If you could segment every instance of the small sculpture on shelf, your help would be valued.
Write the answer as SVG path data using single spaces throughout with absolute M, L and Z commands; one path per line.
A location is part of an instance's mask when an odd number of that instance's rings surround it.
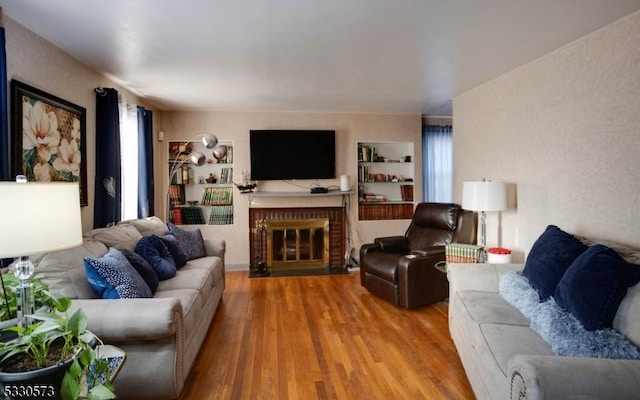
M 206 182 L 210 184 L 216 183 L 217 179 L 216 178 L 213 174 L 214 173 L 210 173 L 208 177 L 206 178 Z
M 253 191 L 257 185 L 255 183 L 239 184 L 234 182 L 234 185 L 238 188 L 241 193 L 249 193 L 253 192 Z

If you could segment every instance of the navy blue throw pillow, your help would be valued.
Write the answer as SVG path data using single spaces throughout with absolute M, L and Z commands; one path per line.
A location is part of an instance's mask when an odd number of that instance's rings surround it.
M 156 292 L 159 284 L 159 280 L 157 275 L 152 266 L 143 258 L 139 255 L 132 251 L 125 249 L 121 251 L 135 270 L 139 273 L 150 289 L 152 293 Z
M 553 225 L 549 225 L 546 229 L 533 245 L 531 250 L 526 260 L 523 272 L 523 276 L 527 278 L 530 284 L 538 291 L 541 302 L 546 300 L 553 295 L 557 285 L 567 269 L 575 259 L 587 249 L 586 245 L 582 243 L 576 238 Z
M 627 293 L 628 288 L 640 282 L 640 266 L 628 263 L 612 249 L 602 245 L 594 245 L 577 258 L 567 270 L 557 286 L 554 296 L 557 304 L 571 312 L 580 322 L 586 330 L 591 331 L 599 330 L 610 327 L 620 304 Z
M 185 265 L 187 261 L 187 257 L 184 251 L 180 246 L 175 236 L 171 234 L 166 234 L 168 235 L 158 236 L 164 243 L 172 257 L 175 263 L 176 268 L 180 268 Z
M 142 237 L 136 245 L 135 252 L 147 261 L 152 267 L 161 281 L 172 278 L 176 273 L 176 265 L 164 242 L 158 237 L 154 235 Z

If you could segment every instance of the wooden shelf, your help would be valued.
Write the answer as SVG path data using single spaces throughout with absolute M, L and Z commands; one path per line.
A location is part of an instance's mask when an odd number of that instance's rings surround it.
M 289 191 L 291 192 L 283 191 L 259 191 L 255 192 L 241 193 L 242 195 L 246 195 L 256 197 L 311 197 L 334 196 L 340 196 L 349 195 L 353 194 L 353 191 L 345 191 L 333 190 L 326 193 L 312 193 L 308 191 Z

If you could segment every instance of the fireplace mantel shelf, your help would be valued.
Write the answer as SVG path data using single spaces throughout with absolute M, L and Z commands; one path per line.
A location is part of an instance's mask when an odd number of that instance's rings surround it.
M 330 191 L 326 193 L 311 193 L 308 191 L 260 191 L 256 192 L 242 193 L 244 195 L 255 197 L 311 197 L 334 196 L 341 196 L 353 194 L 353 191 L 340 191 L 336 190 L 334 191 Z

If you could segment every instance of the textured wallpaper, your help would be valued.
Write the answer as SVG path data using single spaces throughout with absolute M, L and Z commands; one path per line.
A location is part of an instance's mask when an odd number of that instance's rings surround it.
M 637 12 L 457 97 L 453 101 L 455 186 L 457 200 L 462 198 L 462 181 L 483 178 L 506 181 L 509 185 L 509 211 L 488 214 L 488 245 L 502 244 L 516 250 L 515 259 L 522 260 L 535 240 L 548 224 L 554 224 L 565 230 L 594 238 L 614 240 L 640 248 L 640 82 L 640 12 Z

